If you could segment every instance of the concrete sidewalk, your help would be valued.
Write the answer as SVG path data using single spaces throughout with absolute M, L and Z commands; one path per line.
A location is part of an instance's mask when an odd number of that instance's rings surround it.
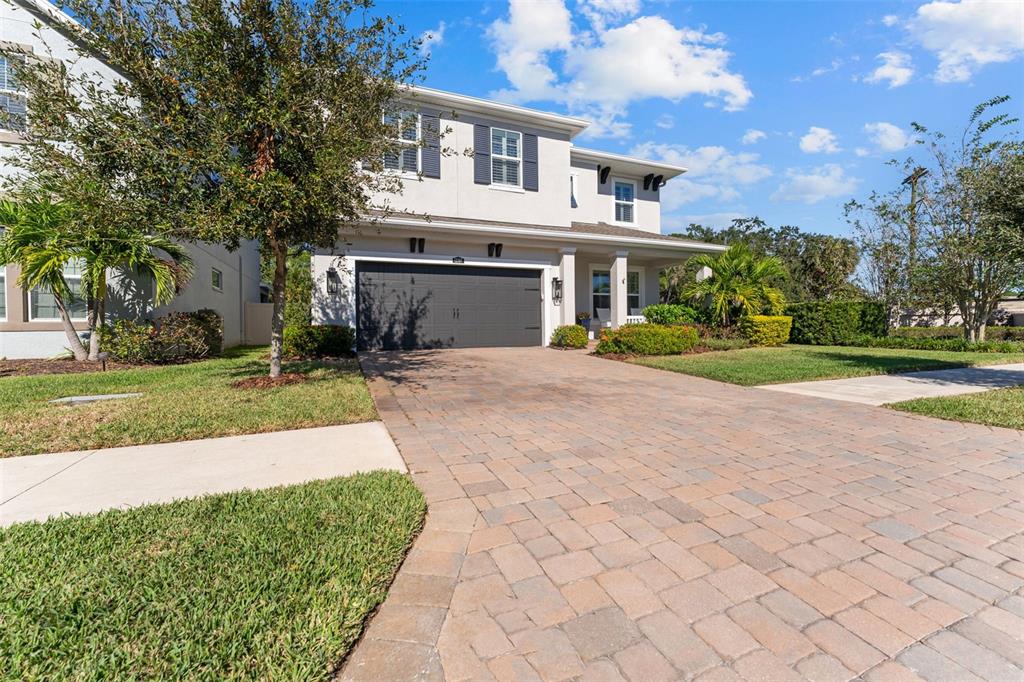
M 93 513 L 111 508 L 123 508 L 213 493 L 287 485 L 380 469 L 406 471 L 405 464 L 382 421 L 365 423 L 211 439 L 0 459 L 0 527 L 27 520 L 42 520 L 56 515 Z
M 814 381 L 760 386 L 761 389 L 871 405 L 880 405 L 918 398 L 936 397 L 980 392 L 1024 384 L 1024 363 L 1011 364 L 906 373 L 833 380 Z

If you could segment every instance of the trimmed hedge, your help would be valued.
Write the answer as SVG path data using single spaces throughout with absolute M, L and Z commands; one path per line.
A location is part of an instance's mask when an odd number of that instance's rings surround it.
M 1024 353 L 1024 342 L 1004 341 L 988 341 L 971 343 L 961 338 L 911 338 L 894 336 L 882 337 L 860 336 L 840 345 L 859 346 L 874 348 L 882 348 L 960 352 L 993 353 Z
M 642 312 L 648 323 L 666 325 L 691 324 L 698 321 L 698 314 L 696 310 L 688 306 L 679 304 L 653 304 L 645 307 Z
M 101 330 L 101 348 L 115 359 L 129 363 L 173 364 L 212 357 L 220 354 L 223 346 L 223 320 L 216 311 L 205 309 L 193 312 L 175 312 L 154 321 L 118 320 Z
M 588 344 L 588 335 L 587 331 L 583 326 L 577 325 L 564 325 L 556 328 L 553 333 L 551 338 L 550 345 L 562 348 L 585 348 Z
M 355 334 L 353 328 L 346 326 L 316 325 L 297 325 L 284 327 L 283 354 L 288 357 L 308 358 L 352 356 L 355 344 Z
M 885 307 L 880 303 L 868 301 L 841 301 L 829 302 L 817 302 L 790 304 L 785 310 L 785 314 L 792 317 L 792 329 L 789 342 L 800 344 L 821 345 L 846 345 L 854 338 L 860 336 L 885 336 L 887 329 L 887 318 Z
M 740 320 L 740 327 L 744 336 L 755 346 L 776 346 L 787 342 L 790 336 L 792 324 L 792 317 L 786 316 L 749 315 Z
M 918 339 L 925 338 L 942 338 L 963 339 L 963 326 L 938 326 L 936 327 L 899 327 L 893 330 L 891 335 L 895 337 L 914 338 Z M 987 326 L 986 331 L 986 341 L 1019 341 L 1024 342 L 1024 327 Z
M 607 354 L 636 355 L 667 355 L 680 354 L 694 348 L 698 341 L 697 331 L 694 327 L 674 325 L 670 326 L 646 323 L 626 325 L 614 330 L 606 329 L 601 332 L 600 339 L 595 352 L 600 355 Z

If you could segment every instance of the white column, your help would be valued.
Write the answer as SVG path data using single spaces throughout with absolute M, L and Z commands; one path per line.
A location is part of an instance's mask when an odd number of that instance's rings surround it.
M 628 312 L 627 283 L 627 273 L 628 269 L 627 262 L 628 251 L 617 251 L 612 254 L 613 258 L 610 269 L 611 299 L 611 322 L 612 328 L 617 328 L 625 324 Z
M 560 268 L 560 277 L 562 281 L 562 293 L 560 325 L 571 325 L 576 323 L 575 316 L 576 312 L 575 293 L 576 280 L 575 271 L 575 248 L 564 248 L 559 251 L 561 255 Z

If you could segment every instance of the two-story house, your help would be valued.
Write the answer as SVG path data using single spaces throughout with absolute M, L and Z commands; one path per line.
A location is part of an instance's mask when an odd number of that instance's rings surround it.
M 591 315 L 591 331 L 642 320 L 642 309 L 659 299 L 659 271 L 701 252 L 719 252 L 723 247 L 661 235 L 660 189 L 685 168 L 574 146 L 573 139 L 589 124 L 581 119 L 415 86 L 408 91 L 400 125 L 402 150 L 383 162 L 387 171 L 403 175 L 404 189 L 401 195 L 376 197 L 391 208 L 376 221 L 341 236 L 334 248 L 314 255 L 313 319 L 316 323 L 350 325 L 356 329 L 359 349 L 545 345 L 556 326 L 575 323 L 578 312 Z
M 0 5 L 0 40 L 11 57 L 0 56 L 0 110 L 7 112 L 0 124 L 10 128 L 0 130 L 0 176 L 9 177 L 16 172 L 8 160 L 24 142 L 22 120 L 31 114 L 31 103 L 17 80 L 18 54 L 25 59 L 54 59 L 64 61 L 71 72 L 97 74 L 103 79 L 115 80 L 122 77 L 100 58 L 82 55 L 77 49 L 68 28 L 74 21 L 45 0 L 1 0 Z M 223 317 L 225 345 L 236 345 L 246 340 L 246 305 L 260 302 L 259 254 L 256 242 L 248 242 L 232 253 L 218 244 L 196 243 L 188 245 L 195 267 L 194 277 L 171 304 L 154 309 L 136 298 L 121 295 L 122 290 L 137 291 L 139 282 L 123 288 L 114 284 L 107 312 L 112 318 L 121 317 L 155 318 L 173 311 L 192 311 L 205 308 L 216 310 Z M 45 358 L 61 353 L 67 344 L 52 295 L 44 289 L 24 290 L 17 286 L 19 271 L 17 265 L 0 263 L 0 358 Z M 85 299 L 77 298 L 69 304 L 77 328 L 85 328 Z M 80 286 L 80 274 L 72 263 L 65 274 L 71 288 L 76 291 Z

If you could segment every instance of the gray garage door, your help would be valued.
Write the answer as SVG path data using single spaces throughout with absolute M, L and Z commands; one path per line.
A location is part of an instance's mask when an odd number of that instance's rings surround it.
M 363 261 L 357 264 L 357 328 L 359 349 L 398 349 L 503 346 L 529 346 L 541 344 L 541 306 L 540 275 L 538 271 L 503 268 L 407 264 Z

